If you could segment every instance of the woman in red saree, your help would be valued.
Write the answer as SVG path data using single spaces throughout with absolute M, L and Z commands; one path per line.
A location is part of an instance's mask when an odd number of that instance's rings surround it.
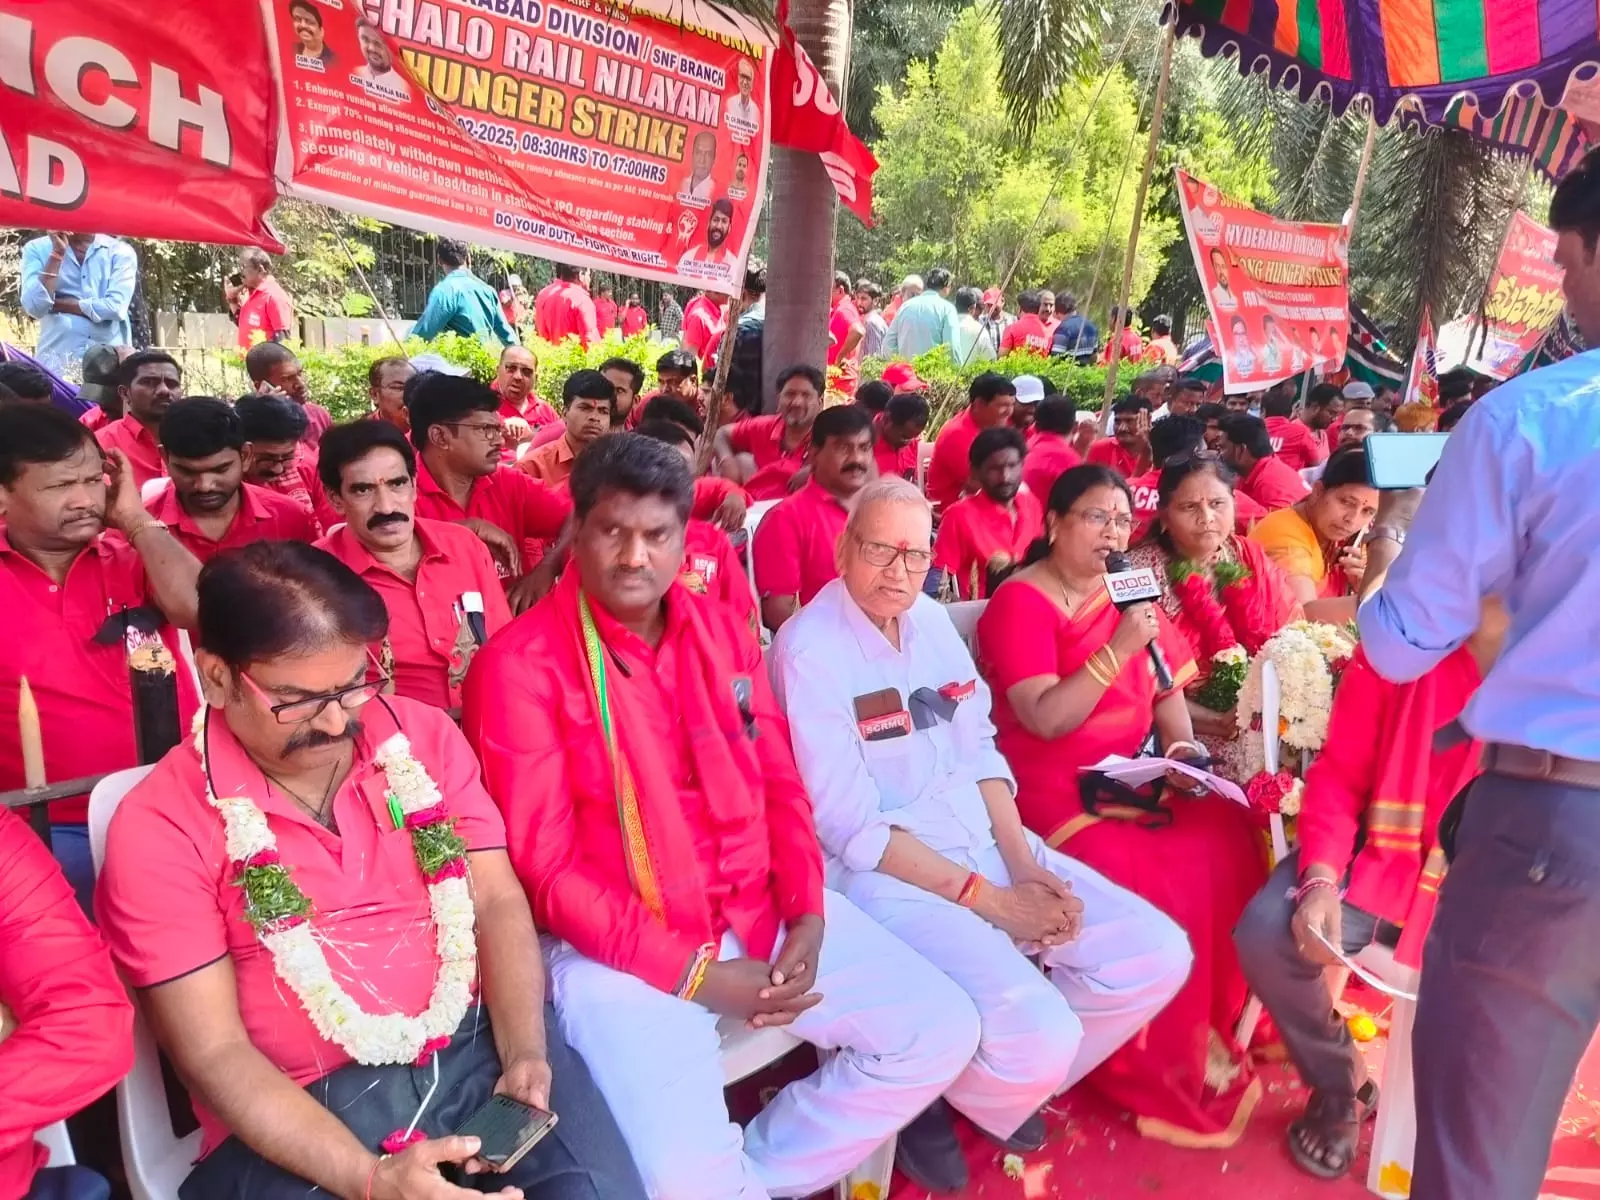
M 1226 1147 L 1237 1141 L 1261 1093 L 1260 1084 L 1229 1039 L 1247 995 L 1230 936 L 1233 924 L 1267 875 L 1262 841 L 1245 809 L 1217 796 L 1177 795 L 1154 814 L 1137 810 L 1127 818 L 1084 810 L 1077 773 L 1109 754 L 1136 756 L 1153 728 L 1158 744 L 1169 758 L 1200 758 L 1183 692 L 1196 671 L 1185 640 L 1158 606 L 1139 605 L 1121 614 L 1110 602 L 1103 579 L 1107 553 L 1125 548 L 1132 524 L 1131 493 L 1119 474 L 1090 464 L 1063 473 L 1049 496 L 1046 540 L 1024 568 L 999 588 L 978 625 L 979 664 L 993 691 L 997 742 L 1018 780 L 1017 804 L 1025 823 L 1049 843 L 1155 904 L 1185 929 L 1195 956 L 1190 978 L 1165 1011 L 1088 1078 L 1098 1089 L 1136 1116 L 1140 1133 L 1189 1147 Z M 1161 647 L 1172 669 L 1173 688 L 1159 691 L 1144 649 L 1153 641 Z
M 1215 773 L 1243 783 L 1239 731 L 1234 711 L 1217 712 L 1200 701 L 1216 653 L 1237 646 L 1253 657 L 1277 631 L 1303 615 L 1302 605 L 1286 575 L 1259 544 L 1236 533 L 1234 502 L 1235 472 L 1215 454 L 1204 452 L 1168 459 L 1159 476 L 1156 519 L 1146 537 L 1128 555 L 1134 566 L 1154 568 L 1164 588 L 1158 603 L 1185 641 L 1198 672 L 1185 691 L 1193 729 L 1213 758 Z

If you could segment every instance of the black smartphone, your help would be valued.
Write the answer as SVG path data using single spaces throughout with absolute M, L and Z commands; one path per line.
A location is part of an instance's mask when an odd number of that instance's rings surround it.
M 237 287 L 243 285 L 243 279 L 242 274 L 236 272 L 228 276 L 228 282 L 233 286 Z
M 495 1095 L 454 1131 L 457 1136 L 471 1136 L 480 1140 L 478 1156 L 499 1172 L 509 1171 L 554 1128 L 558 1119 L 556 1114 L 528 1106 L 506 1095 Z

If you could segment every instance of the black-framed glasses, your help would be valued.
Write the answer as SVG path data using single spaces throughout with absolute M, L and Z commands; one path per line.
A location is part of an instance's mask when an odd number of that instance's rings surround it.
M 859 547 L 862 557 L 868 564 L 881 569 L 887 569 L 898 558 L 902 563 L 909 574 L 925 574 L 930 570 L 933 562 L 932 551 L 912 548 L 900 548 L 866 540 L 853 533 L 852 537 Z
M 239 674 L 265 705 L 278 724 L 298 724 L 308 722 L 319 716 L 330 703 L 336 703 L 347 712 L 356 711 L 380 695 L 390 682 L 390 677 L 385 675 L 334 691 L 287 702 L 274 703 L 273 698 L 246 672 L 241 670 Z M 369 661 L 375 661 L 369 651 Z
M 1182 465 L 1192 462 L 1226 462 L 1221 453 L 1207 448 L 1184 450 L 1169 456 L 1161 462 L 1163 467 Z
M 439 422 L 447 427 L 457 431 L 466 430 L 473 432 L 487 441 L 505 441 L 506 434 L 503 425 L 496 423 L 480 423 L 464 422 Z

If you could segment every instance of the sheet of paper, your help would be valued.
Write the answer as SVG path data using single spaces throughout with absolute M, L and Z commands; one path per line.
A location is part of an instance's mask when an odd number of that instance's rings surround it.
M 1170 770 L 1203 783 L 1213 791 L 1247 808 L 1248 801 L 1242 790 L 1232 782 L 1195 767 L 1183 761 L 1156 757 L 1132 759 L 1112 754 L 1086 770 L 1102 771 L 1108 777 L 1131 787 L 1137 787 L 1164 775 Z

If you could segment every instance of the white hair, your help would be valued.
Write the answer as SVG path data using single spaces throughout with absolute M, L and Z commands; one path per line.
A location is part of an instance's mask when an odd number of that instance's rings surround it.
M 866 485 L 852 498 L 845 531 L 856 534 L 869 509 L 876 505 L 895 505 L 916 508 L 929 516 L 931 522 L 932 506 L 919 489 L 906 479 L 896 476 L 877 478 Z
M 922 293 L 925 289 L 925 284 L 922 276 L 911 274 L 905 277 L 900 286 L 900 291 L 903 297 L 908 298 Z

